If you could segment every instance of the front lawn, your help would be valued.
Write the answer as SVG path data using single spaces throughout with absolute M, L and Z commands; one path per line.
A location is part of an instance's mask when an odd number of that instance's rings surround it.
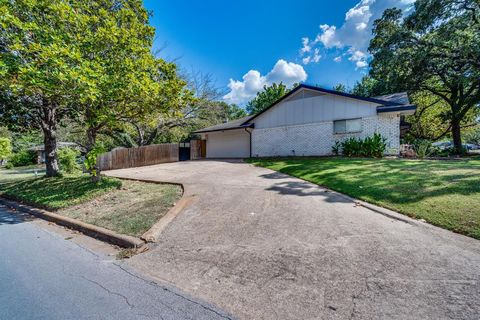
M 287 159 L 250 159 L 251 163 L 294 176 L 332 189 L 362 200 L 388 208 L 450 230 L 480 239 L 480 160 L 432 161 L 408 160 L 324 158 L 289 158 Z
M 0 169 L 0 195 L 38 207 L 54 211 L 59 214 L 74 218 L 124 234 L 135 236 L 140 236 L 145 232 L 167 212 L 182 195 L 182 188 L 176 185 L 147 183 L 131 181 L 123 181 L 117 178 L 105 177 L 98 183 L 92 183 L 90 176 L 83 174 L 65 175 L 61 177 L 45 178 L 41 167 L 27 167 L 8 170 Z
M 104 178 L 98 183 L 92 183 L 89 176 L 80 174 L 76 175 L 68 175 L 61 177 L 46 178 L 42 176 L 35 177 L 34 173 L 31 173 L 31 169 L 17 169 L 14 178 L 9 170 L 0 170 L 0 194 L 8 198 L 20 201 L 50 210 L 55 210 L 72 206 L 86 202 L 106 193 L 121 187 L 122 183 L 119 179 L 111 178 Z
M 62 215 L 81 220 L 85 222 L 103 227 L 120 233 L 139 237 L 144 233 L 164 215 L 168 212 L 168 211 L 182 195 L 182 189 L 179 185 L 146 183 L 142 182 L 123 180 L 121 188 L 98 197 L 91 201 L 76 206 L 63 209 L 57 212 Z

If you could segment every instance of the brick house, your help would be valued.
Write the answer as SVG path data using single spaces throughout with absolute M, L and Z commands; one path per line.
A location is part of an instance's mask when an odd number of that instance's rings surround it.
M 387 154 L 398 154 L 400 145 L 400 120 L 402 116 L 415 113 L 416 107 L 409 102 L 406 92 L 371 98 L 366 98 L 340 92 L 302 84 L 277 101 L 260 113 L 241 119 L 195 131 L 206 141 L 206 158 L 235 158 L 258 157 L 295 156 L 318 156 L 331 155 L 334 141 L 341 141 L 351 136 L 362 138 L 373 135 L 376 131 L 387 139 Z

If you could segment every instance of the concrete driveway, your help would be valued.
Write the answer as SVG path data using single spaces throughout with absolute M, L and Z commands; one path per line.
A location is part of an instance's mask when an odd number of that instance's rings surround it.
M 301 180 L 238 161 L 194 161 L 112 171 L 106 173 L 113 176 L 183 183 L 188 196 L 194 196 L 193 200 L 164 231 L 159 242 L 148 252 L 130 259 L 129 263 L 142 272 L 161 281 L 173 284 L 197 297 L 208 301 L 244 319 L 478 319 L 480 312 L 480 242 L 460 235 L 409 219 L 409 223 L 392 219 L 360 206 L 342 196 Z

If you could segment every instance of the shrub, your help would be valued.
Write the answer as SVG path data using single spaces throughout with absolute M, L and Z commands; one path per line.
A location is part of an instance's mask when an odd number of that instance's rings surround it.
M 458 155 L 454 147 L 451 147 L 441 150 L 438 148 L 433 148 L 432 150 L 432 154 L 439 157 L 449 157 Z M 464 156 L 468 154 L 468 150 L 464 147 L 462 147 L 460 154 L 460 155 Z
M 414 143 L 413 147 L 415 151 L 418 158 L 423 159 L 430 156 L 433 152 L 434 150 L 430 141 L 426 140 L 418 140 Z
M 386 149 L 386 138 L 382 137 L 380 134 L 376 133 L 371 137 L 367 137 L 363 140 L 362 147 L 362 152 L 364 156 L 371 157 L 379 158 L 383 157 L 383 155 Z
M 342 152 L 344 156 L 350 157 L 361 156 L 362 146 L 362 140 L 357 138 L 351 137 L 342 142 Z
M 468 144 L 469 143 L 477 145 L 480 145 L 480 127 L 479 127 L 465 134 L 465 140 Z
M 25 166 L 31 165 L 36 163 L 37 157 L 36 153 L 34 151 L 28 150 L 22 150 L 12 155 L 9 161 L 10 162 L 12 166 L 16 167 Z
M 341 148 L 341 143 L 339 141 L 335 141 L 335 143 L 332 147 L 332 153 L 337 156 L 340 154 Z
M 97 144 L 91 151 L 87 153 L 84 163 L 86 169 L 91 175 L 93 179 L 93 181 L 99 181 L 100 178 L 99 173 L 100 173 L 97 166 L 97 156 L 105 152 L 106 150 L 104 146 L 100 144 Z
M 10 139 L 8 138 L 4 138 L 0 137 L 0 162 L 1 164 L 2 160 L 9 158 L 12 152 L 12 148 Z
M 369 157 L 382 158 L 386 148 L 386 139 L 376 132 L 372 137 L 367 137 L 363 140 L 359 138 L 351 137 L 340 143 L 338 140 L 332 148 L 332 150 L 335 154 L 335 148 L 341 149 L 344 156 L 351 157 Z
M 67 173 L 72 173 L 78 170 L 79 168 L 77 161 L 77 157 L 78 158 L 80 154 L 77 150 L 70 148 L 63 148 L 58 150 L 58 159 L 60 167 L 61 170 Z

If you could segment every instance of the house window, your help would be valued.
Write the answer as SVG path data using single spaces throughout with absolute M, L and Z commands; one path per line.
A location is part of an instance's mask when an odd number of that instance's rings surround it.
M 337 134 L 348 133 L 361 132 L 362 130 L 362 120 L 363 119 L 359 118 L 358 119 L 340 120 L 334 121 L 334 133 Z

